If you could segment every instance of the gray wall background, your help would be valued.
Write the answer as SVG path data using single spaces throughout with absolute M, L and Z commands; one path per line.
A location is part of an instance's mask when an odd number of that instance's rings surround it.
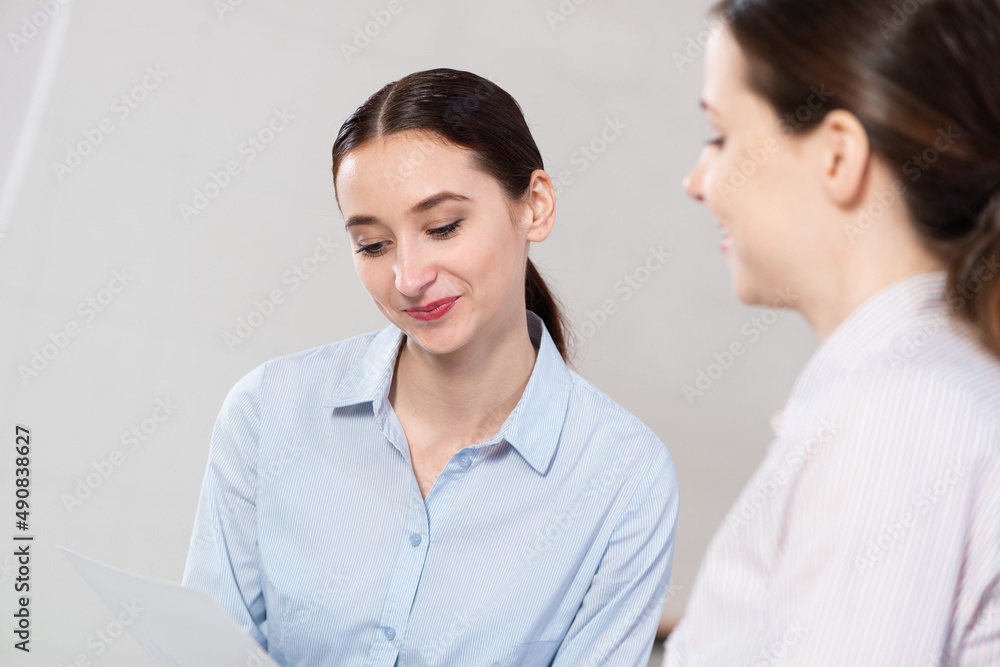
M 680 616 L 706 545 L 771 440 L 770 420 L 817 342 L 799 315 L 751 310 L 736 301 L 710 212 L 685 197 L 679 185 L 711 133 L 698 108 L 708 1 L 700 0 L 458 2 L 454 0 L 399 0 L 400 10 L 361 51 L 347 58 L 342 50 L 389 1 L 217 0 L 49 2 L 59 10 L 48 19 L 39 0 L 5 0 L 0 8 L 0 310 L 0 434 L 0 527 L 0 631 L 9 638 L 13 608 L 14 426 L 32 428 L 33 652 L 28 659 L 4 640 L 0 655 L 3 664 L 65 665 L 83 654 L 95 665 L 152 665 L 127 634 L 98 655 L 87 639 L 114 618 L 54 547 L 60 544 L 129 570 L 171 581 L 180 581 L 214 419 L 226 392 L 241 375 L 268 359 L 385 326 L 357 279 L 329 176 L 329 149 L 342 120 L 379 86 L 413 71 L 441 66 L 471 70 L 495 80 L 521 102 L 551 174 L 571 177 L 560 189 L 556 230 L 533 250 L 533 258 L 565 303 L 581 339 L 575 370 L 650 425 L 673 454 L 681 482 L 681 509 L 669 616 Z M 232 159 L 242 168 L 203 211 L 186 221 L 179 210 Z M 681 391 L 737 340 L 748 350 L 692 402 Z M 230 349 L 223 339 L 275 289 L 285 298 L 245 342 Z M 329 236 L 339 247 L 296 289 L 282 278 Z M 266 127 L 276 108 L 295 117 L 251 162 L 239 146 Z M 179 407 L 135 446 L 122 443 L 122 433 L 150 419 L 159 399 Z M 82 500 L 77 489 L 118 450 L 120 465 Z M 67 149 L 98 136 L 102 139 L 70 172 L 53 166 L 67 161 Z M 591 161 L 580 149 L 597 141 L 609 120 L 624 127 Z M 53 356 L 36 375 L 21 377 L 36 351 Z M 672 255 L 656 272 L 642 268 L 655 247 Z M 615 287 L 627 275 L 644 283 L 629 299 Z M 166 75 L 141 89 L 149 68 Z M 117 271 L 131 277 L 124 288 L 112 280 Z M 615 313 L 596 316 L 610 298 Z

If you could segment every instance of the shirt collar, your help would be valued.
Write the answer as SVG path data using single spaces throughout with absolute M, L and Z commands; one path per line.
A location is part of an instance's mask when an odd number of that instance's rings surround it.
M 810 394 L 836 377 L 854 371 L 873 358 L 884 353 L 902 337 L 928 322 L 939 321 L 946 313 L 945 290 L 947 282 L 947 271 L 935 271 L 916 274 L 900 280 L 882 289 L 853 311 L 835 330 L 809 360 L 793 390 L 792 397 Z
M 542 320 L 532 311 L 526 310 L 529 337 L 537 350 L 537 356 L 527 385 L 518 403 L 489 444 L 505 440 L 540 474 L 545 473 L 554 454 L 567 412 L 572 383 L 571 372 L 563 360 Z M 370 402 L 377 417 L 390 388 L 393 369 L 404 334 L 397 326 L 390 324 L 376 335 L 350 368 L 325 404 L 325 408 L 336 408 Z

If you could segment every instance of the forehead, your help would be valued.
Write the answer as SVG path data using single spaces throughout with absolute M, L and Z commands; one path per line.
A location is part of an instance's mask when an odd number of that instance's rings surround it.
M 717 107 L 726 100 L 745 94 L 749 92 L 745 82 L 746 63 L 744 54 L 732 34 L 726 27 L 711 36 L 705 51 L 705 60 L 703 94 L 703 99 L 710 104 Z
M 341 207 L 346 215 L 361 212 L 377 216 L 378 210 L 389 211 L 407 209 L 415 203 L 442 191 L 460 192 L 471 198 L 489 188 L 492 178 L 472 166 L 474 153 L 470 150 L 454 145 L 435 135 L 419 132 L 404 132 L 374 139 L 351 151 L 342 161 L 337 176 L 337 190 Z
M 706 48 L 705 59 L 705 72 L 702 99 L 704 104 L 710 106 L 709 117 L 714 121 L 724 121 L 727 127 L 745 126 L 759 129 L 763 126 L 769 126 L 777 121 L 777 116 L 767 101 L 750 87 L 748 81 L 749 61 L 727 27 L 713 35 Z

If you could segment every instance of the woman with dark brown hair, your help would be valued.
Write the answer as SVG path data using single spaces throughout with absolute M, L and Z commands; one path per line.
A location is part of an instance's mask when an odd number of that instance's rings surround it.
M 707 50 L 702 105 L 717 133 L 684 183 L 689 194 L 710 207 L 724 233 L 723 248 L 732 269 L 734 290 L 746 303 L 772 305 L 780 295 L 804 316 L 823 343 L 802 372 L 775 427 L 777 438 L 709 546 L 683 619 L 668 642 L 665 666 L 843 665 L 916 666 L 1000 664 L 1000 54 L 1000 3 L 994 0 L 726 0 L 715 7 L 719 28 Z
M 677 510 L 677 482 L 671 455 L 646 426 L 567 367 L 566 335 L 557 304 L 527 255 L 531 244 L 546 240 L 555 220 L 555 190 L 517 102 L 498 86 L 469 72 L 443 69 L 414 73 L 379 90 L 346 120 L 333 145 L 333 178 L 359 280 L 389 324 L 383 329 L 268 362 L 246 376 L 230 393 L 217 420 L 184 579 L 186 585 L 205 590 L 282 665 L 557 665 L 646 665 L 669 581 Z

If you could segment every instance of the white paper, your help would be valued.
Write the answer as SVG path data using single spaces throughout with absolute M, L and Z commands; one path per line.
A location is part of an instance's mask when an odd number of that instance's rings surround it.
M 58 547 L 140 645 L 163 667 L 278 667 L 260 646 L 237 626 L 208 595 L 203 592 L 129 573 L 109 566 L 62 547 Z

